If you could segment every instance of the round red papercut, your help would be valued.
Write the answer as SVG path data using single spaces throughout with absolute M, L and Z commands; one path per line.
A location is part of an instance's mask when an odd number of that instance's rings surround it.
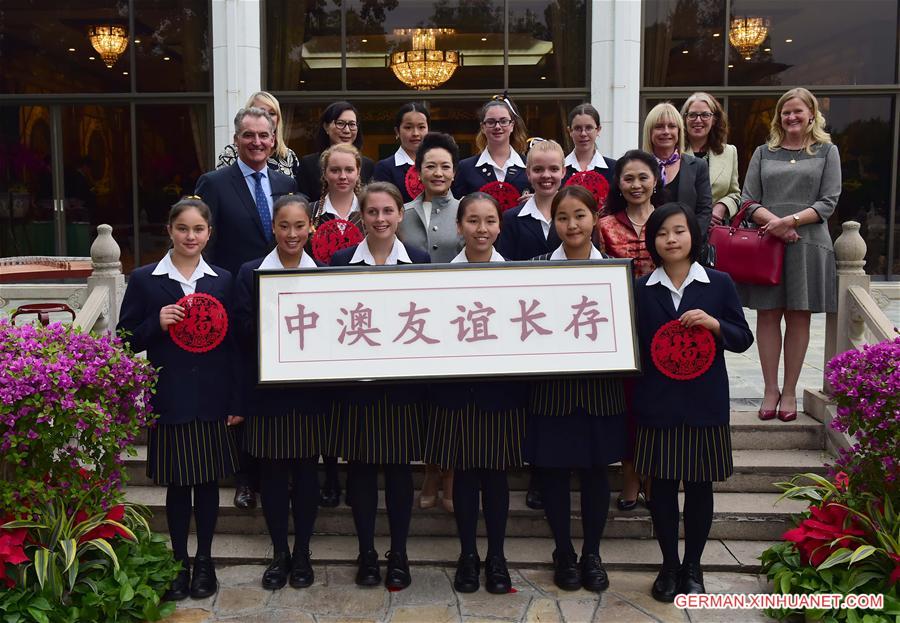
M 672 320 L 661 326 L 652 339 L 650 349 L 652 361 L 659 371 L 670 378 L 677 380 L 690 380 L 698 377 L 710 369 L 715 358 L 716 352 L 715 340 L 712 333 L 706 328 L 698 326 L 687 328 L 682 325 L 679 320 Z
M 574 173 L 567 181 L 565 186 L 578 185 L 583 187 L 591 192 L 598 204 L 598 207 L 603 207 L 610 188 L 607 179 L 597 172 L 592 170 Z
M 205 293 L 193 293 L 183 297 L 176 303 L 185 309 L 185 316 L 183 320 L 170 326 L 169 331 L 170 337 L 176 345 L 189 352 L 200 353 L 209 351 L 220 345 L 226 336 L 228 328 L 228 318 L 226 310 L 223 304 L 213 296 Z
M 313 256 L 322 263 L 329 264 L 333 255 L 337 251 L 362 242 L 363 235 L 355 225 L 346 219 L 332 219 L 322 224 L 316 229 L 312 242 Z
M 414 166 L 410 166 L 405 175 L 405 188 L 407 193 L 410 198 L 414 199 L 424 191 L 424 185 L 420 177 L 419 173 Z
M 482 186 L 479 190 L 490 195 L 495 198 L 500 206 L 501 210 L 505 211 L 514 207 L 518 204 L 521 193 L 513 184 L 497 181 L 493 181 Z

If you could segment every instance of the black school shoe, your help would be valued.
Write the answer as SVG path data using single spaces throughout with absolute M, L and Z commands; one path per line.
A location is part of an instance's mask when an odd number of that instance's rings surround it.
M 381 583 L 381 577 L 378 560 L 378 553 L 374 550 L 370 550 L 362 554 L 357 557 L 358 569 L 355 579 L 355 583 L 360 586 L 375 586 Z
M 579 590 L 582 586 L 582 582 L 576 554 L 572 552 L 561 553 L 557 551 L 553 551 L 554 577 L 554 582 L 560 589 L 570 591 Z
M 485 587 L 488 592 L 492 594 L 505 594 L 511 591 L 512 585 L 505 558 L 501 555 L 495 556 L 488 556 L 485 562 Z
M 408 559 L 406 552 L 396 552 L 390 551 L 386 553 L 387 563 L 387 570 L 385 578 L 385 585 L 387 589 L 401 590 L 407 588 L 411 583 L 411 578 Z
M 203 555 L 196 555 L 194 562 L 194 568 L 191 580 L 190 589 L 190 596 L 194 599 L 202 599 L 210 596 L 216 593 L 218 588 L 214 565 L 211 557 Z
M 472 593 L 477 591 L 480 586 L 480 558 L 476 552 L 471 554 L 462 554 L 459 556 L 454 579 L 454 587 L 457 592 L 466 593 Z
M 703 577 L 703 573 L 699 563 L 686 563 L 682 564 L 678 578 L 677 590 L 678 594 L 702 594 L 706 593 Z
M 526 506 L 531 509 L 536 510 L 540 510 L 544 509 L 544 505 L 541 493 L 538 489 L 528 489 L 526 496 Z
M 182 562 L 183 568 L 179 572 L 169 588 L 163 597 L 163 601 L 181 601 L 187 598 L 190 593 L 190 571 L 186 568 L 187 563 Z
M 341 492 L 340 488 L 322 487 L 320 491 L 319 507 L 332 508 L 336 507 L 340 504 Z
M 309 550 L 302 552 L 295 552 L 292 558 L 289 582 L 292 588 L 305 588 L 310 586 L 314 583 L 315 575 L 311 563 Z
M 257 498 L 256 494 L 251 487 L 244 485 L 240 485 L 236 488 L 233 503 L 236 508 L 244 510 L 248 510 L 255 509 L 257 505 Z
M 663 566 L 660 570 L 652 586 L 651 593 L 652 597 L 656 600 L 665 603 L 672 603 L 678 591 L 678 584 L 680 572 L 679 567 L 668 568 Z
M 607 573 L 603 566 L 601 557 L 597 554 L 588 554 L 582 556 L 580 565 L 581 567 L 581 577 L 583 588 L 590 591 L 597 592 L 601 592 L 605 590 L 609 587 L 609 581 Z
M 262 588 L 269 590 L 277 590 L 283 588 L 287 583 L 289 574 L 291 571 L 291 564 L 289 552 L 280 552 L 275 554 L 272 561 L 268 566 L 265 571 L 262 578 Z

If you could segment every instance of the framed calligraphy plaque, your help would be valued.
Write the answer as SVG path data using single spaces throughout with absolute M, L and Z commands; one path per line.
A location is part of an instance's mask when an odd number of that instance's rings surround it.
M 259 366 L 259 383 L 314 383 L 370 380 L 389 381 L 467 377 L 542 376 L 638 372 L 640 363 L 636 345 L 630 260 L 607 259 L 590 261 L 522 262 L 325 268 L 312 270 L 257 271 Z

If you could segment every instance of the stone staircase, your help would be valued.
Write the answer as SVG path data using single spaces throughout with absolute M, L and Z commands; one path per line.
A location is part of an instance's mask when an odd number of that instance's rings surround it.
M 788 479 L 798 472 L 826 472 L 825 431 L 822 423 L 802 412 L 794 422 L 759 421 L 753 411 L 733 411 L 731 415 L 735 473 L 728 481 L 716 484 L 715 511 L 710 540 L 703 557 L 706 568 L 719 570 L 757 572 L 760 563 L 755 557 L 792 526 L 791 515 L 804 509 L 806 505 L 787 500 L 775 504 L 780 492 L 771 484 Z M 213 556 L 222 563 L 264 563 L 272 554 L 261 509 L 242 511 L 232 507 L 233 487 L 227 480 L 222 487 L 217 535 L 213 545 Z M 601 553 L 608 568 L 651 569 L 658 567 L 659 555 L 648 511 L 642 506 L 628 513 L 617 510 L 613 492 Z M 509 472 L 511 494 L 506 553 L 511 566 L 523 567 L 548 565 L 554 544 L 542 512 L 531 510 L 524 503 L 529 474 L 524 469 Z M 416 507 L 413 513 L 409 545 L 410 560 L 418 564 L 454 565 L 459 549 L 454 518 L 440 508 L 422 510 Z M 355 561 L 357 547 L 350 508 L 343 505 L 333 509 L 320 509 L 312 543 L 313 560 L 325 564 Z M 165 488 L 154 486 L 145 476 L 146 447 L 139 445 L 137 457 L 129 457 L 125 464 L 130 477 L 127 500 L 145 505 L 153 512 L 152 527 L 166 534 Z M 376 527 L 376 545 L 382 552 L 388 549 L 388 524 L 382 495 Z M 573 536 L 581 537 L 578 493 L 573 492 Z M 618 466 L 609 467 L 612 490 L 618 491 L 621 481 Z M 414 465 L 415 482 L 418 489 L 424 473 L 424 465 Z M 479 535 L 485 534 L 480 522 Z M 577 492 L 577 479 L 572 488 Z

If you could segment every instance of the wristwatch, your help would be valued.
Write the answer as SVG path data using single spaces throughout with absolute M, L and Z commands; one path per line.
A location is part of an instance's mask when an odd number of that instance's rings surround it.
M 794 226 L 796 227 L 800 225 L 800 218 L 799 214 L 794 213 L 796 214 L 791 215 L 793 216 Z

